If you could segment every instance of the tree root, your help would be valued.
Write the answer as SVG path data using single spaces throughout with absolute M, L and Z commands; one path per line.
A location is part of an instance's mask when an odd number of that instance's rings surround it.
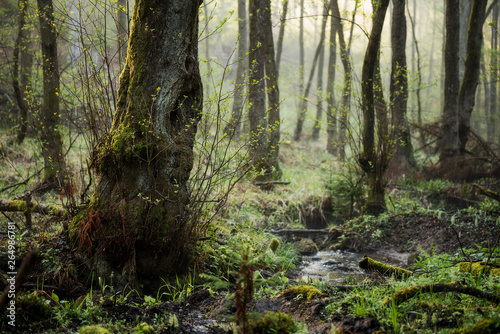
M 495 303 L 500 303 L 500 295 L 493 294 L 485 292 L 475 288 L 463 285 L 461 283 L 454 281 L 456 282 L 435 284 L 413 286 L 405 288 L 396 292 L 393 298 L 397 306 L 398 305 L 410 299 L 416 295 L 422 293 L 451 292 L 455 292 L 465 294 L 489 301 Z M 392 298 L 388 298 L 383 303 L 386 307 L 392 303 Z

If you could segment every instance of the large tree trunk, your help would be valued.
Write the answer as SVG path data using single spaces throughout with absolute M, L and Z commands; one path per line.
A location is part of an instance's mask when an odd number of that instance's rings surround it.
M 324 44 L 325 34 L 322 33 L 323 40 L 324 41 L 320 42 L 321 48 L 319 56 L 318 64 L 317 85 L 317 95 L 318 97 L 316 107 L 316 116 L 312 132 L 312 139 L 318 141 L 321 127 L 321 121 L 323 109 L 323 79 L 324 57 L 325 54 L 324 49 L 325 49 Z M 326 23 L 328 19 L 328 15 L 330 4 L 325 2 L 323 12 L 323 19 L 325 23 L 324 25 L 326 30 Z
M 456 157 L 459 153 L 458 126 L 458 105 L 459 83 L 459 61 L 458 57 L 459 51 L 459 0 L 446 0 L 446 32 L 444 56 L 445 58 L 444 101 L 442 127 L 443 136 L 441 140 L 441 162 L 443 169 L 451 170 L 455 167 Z
M 62 148 L 62 139 L 61 134 L 58 128 L 60 114 L 59 113 L 60 91 L 57 46 L 57 35 L 53 9 L 52 0 L 38 0 L 41 42 L 43 65 L 43 102 L 41 110 L 41 118 L 39 126 L 39 132 L 42 143 L 42 153 L 44 160 L 44 166 L 43 179 L 45 184 L 52 185 L 60 185 L 64 182 L 65 170 L 64 158 Z
M 127 60 L 120 78 L 119 99 L 110 134 L 99 146 L 93 154 L 93 165 L 99 175 L 98 185 L 87 209 L 76 216 L 70 226 L 70 236 L 82 252 L 86 252 L 93 260 L 94 268 L 101 277 L 108 277 L 112 271 L 133 287 L 137 286 L 138 279 L 153 279 L 163 275 L 185 271 L 192 257 L 192 247 L 196 240 L 196 220 L 189 219 L 189 207 L 190 190 L 187 182 L 193 165 L 193 146 L 199 120 L 202 112 L 203 92 L 198 62 L 198 11 L 201 1 L 170 0 L 153 2 L 136 1 L 134 6 Z
M 365 207 L 365 213 L 370 214 L 377 215 L 385 210 L 385 186 L 383 178 L 387 166 L 387 162 L 377 156 L 375 141 L 375 112 L 374 103 L 375 97 L 374 82 L 382 31 L 389 0 L 379 0 L 374 7 L 373 25 L 363 62 L 361 87 L 362 91 L 362 107 L 363 117 L 362 140 L 362 151 L 359 157 L 359 164 L 367 175 L 368 187 L 368 194 L 367 203 Z
M 408 81 L 408 74 L 406 56 L 406 43 L 407 31 L 405 13 L 405 0 L 393 0 L 393 12 L 391 32 L 392 56 L 392 66 L 390 84 L 390 95 L 392 114 L 392 124 L 394 128 L 394 148 L 388 170 L 388 175 L 391 179 L 396 180 L 401 176 L 410 172 L 415 166 L 415 161 L 413 155 L 413 151 L 407 117 Z M 385 140 L 383 137 L 378 140 Z
M 246 11 L 245 0 L 238 0 L 238 57 L 238 61 L 235 84 L 233 105 L 232 108 L 231 117 L 226 127 L 225 131 L 230 137 L 239 138 L 241 134 L 241 126 L 245 97 L 245 75 L 247 60 L 246 56 L 248 47 L 247 39 L 248 37 L 248 23 Z
M 19 25 L 19 30 L 14 50 L 13 65 L 13 83 L 14 93 L 19 110 L 19 126 L 17 138 L 17 142 L 21 144 L 26 136 L 28 125 L 28 112 L 29 106 L 27 100 L 30 96 L 26 93 L 31 90 L 30 85 L 30 78 L 33 59 L 29 34 L 26 24 L 26 20 L 29 1 L 27 0 L 19 0 L 18 4 L 19 10 L 19 17 L 18 21 Z
M 271 13 L 270 9 L 271 5 L 270 0 L 264 0 L 264 5 L 265 9 L 263 13 L 264 19 L 264 27 L 263 27 L 265 38 L 265 71 L 267 79 L 266 83 L 268 102 L 268 121 L 269 141 L 267 150 L 269 155 L 268 160 L 269 172 L 269 177 L 273 179 L 279 179 L 282 174 L 279 164 L 280 121 L 280 98 L 278 80 L 278 70 L 275 62 L 274 43 L 272 30 Z
M 339 40 L 340 54 L 344 70 L 344 79 L 341 104 L 340 108 L 339 119 L 338 144 L 338 150 L 340 161 L 345 161 L 345 147 L 347 138 L 346 134 L 349 120 L 352 79 L 352 67 L 350 59 L 350 46 L 352 35 L 352 27 L 354 24 L 354 20 L 356 11 L 354 11 L 349 40 L 349 44 L 346 45 L 344 37 L 338 4 L 338 0 L 332 3 L 332 8 L 333 18 Z
M 459 105 L 459 144 L 460 154 L 463 155 L 466 153 L 466 146 L 470 130 L 470 125 L 471 115 L 474 108 L 476 91 L 479 80 L 481 52 L 481 48 L 483 39 L 483 26 L 485 19 L 486 5 L 487 1 L 481 0 L 474 0 L 470 17 L 470 21 L 467 40 L 467 44 L 465 64 L 463 80 L 460 89 L 458 101 Z
M 459 78 L 461 81 L 464 76 L 465 63 L 467 42 L 467 34 L 472 5 L 473 0 L 460 0 L 460 21 L 459 54 Z

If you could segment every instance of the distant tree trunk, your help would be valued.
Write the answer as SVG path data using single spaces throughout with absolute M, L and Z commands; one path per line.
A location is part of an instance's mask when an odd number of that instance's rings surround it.
M 433 80 L 434 62 L 434 58 L 436 53 L 435 48 L 435 41 L 438 36 L 436 36 L 436 32 L 438 25 L 436 24 L 432 24 L 431 45 L 429 55 L 429 70 L 428 74 L 427 83 L 430 84 Z M 426 109 L 429 110 L 432 102 L 430 96 L 431 90 L 426 88 Z M 433 7 L 433 12 L 434 14 L 438 12 L 437 7 L 438 2 L 434 0 Z M 421 132 L 421 141 L 424 142 L 424 140 Z M 424 75 L 421 73 L 420 78 Z
M 307 112 L 307 106 L 308 98 L 312 84 L 312 78 L 313 80 L 315 70 L 321 53 L 324 47 L 324 44 L 326 32 L 326 21 L 323 21 L 321 31 L 320 40 L 316 49 L 313 60 L 309 77 L 306 88 L 303 95 L 301 99 L 301 105 L 300 109 L 301 111 L 299 115 L 294 133 L 294 141 L 299 141 L 300 140 Z M 329 11 L 329 5 L 328 8 Z
M 13 83 L 14 93 L 19 110 L 19 127 L 17 137 L 17 142 L 22 143 L 27 134 L 28 116 L 28 111 L 29 107 L 27 101 L 29 97 L 26 92 L 30 91 L 30 78 L 33 61 L 32 51 L 30 46 L 29 31 L 27 30 L 26 21 L 29 0 L 19 0 L 18 4 L 19 10 L 19 17 L 18 21 L 19 29 L 14 51 L 13 64 Z
M 413 19 L 410 12 L 408 8 L 408 15 L 412 29 L 412 35 L 416 53 L 417 59 L 416 57 L 417 65 L 417 74 L 416 72 L 417 80 L 416 96 L 417 104 L 417 124 L 421 127 L 423 122 L 422 119 L 422 108 L 421 97 L 422 77 L 421 60 L 420 51 L 416 37 L 415 26 L 415 19 Z M 420 131 L 420 139 L 421 143 L 425 143 L 424 132 Z M 434 39 L 432 39 L 431 53 L 433 47 Z M 432 57 L 431 61 L 430 68 L 432 65 Z M 433 25 L 433 29 L 436 27 Z
M 203 91 L 198 61 L 198 12 L 201 1 L 172 0 L 155 2 L 154 7 L 147 1 L 136 1 L 134 7 L 127 61 L 120 77 L 117 108 L 109 136 L 99 145 L 93 155 L 94 167 L 98 171 L 99 181 L 87 210 L 80 212 L 73 220 L 69 228 L 69 236 L 81 252 L 89 256 L 98 277 L 109 278 L 113 273 L 118 285 L 125 284 L 132 288 L 138 288 L 138 279 L 158 280 L 160 276 L 185 272 L 192 260 L 194 245 L 198 236 L 197 221 L 190 218 L 189 209 L 190 192 L 188 181 L 193 164 L 193 147 L 203 104 Z
M 488 134 L 488 130 L 490 126 L 490 121 L 488 120 L 489 112 L 489 101 L 490 93 L 489 88 L 490 90 L 489 77 L 490 71 L 486 69 L 486 56 L 484 52 L 482 55 L 481 68 L 483 80 L 484 95 L 483 104 L 483 109 L 486 122 L 486 132 L 482 132 Z M 484 46 L 484 39 L 483 41 L 483 48 Z M 488 139 L 489 141 L 489 137 L 487 137 Z
M 367 203 L 364 210 L 366 214 L 378 215 L 385 210 L 385 186 L 383 177 L 388 164 L 381 156 L 387 156 L 385 152 L 379 155 L 376 151 L 375 138 L 375 120 L 374 97 L 374 79 L 380 45 L 382 31 L 389 0 L 378 0 L 374 6 L 373 25 L 363 62 L 361 87 L 362 93 L 362 107 L 363 117 L 362 140 L 362 151 L 358 159 L 361 167 L 367 175 L 368 189 L 368 194 Z
M 323 41 L 319 43 L 321 49 L 319 55 L 318 65 L 317 82 L 317 95 L 318 97 L 316 107 L 316 116 L 313 127 L 312 132 L 312 139 L 318 141 L 321 127 L 321 121 L 323 109 L 323 79 L 323 73 L 325 53 L 324 50 L 325 50 L 324 41 L 326 34 L 322 33 Z M 330 4 L 325 2 L 323 10 L 323 16 L 325 31 L 326 29 L 326 23 L 328 20 L 328 15 Z
M 497 111 L 497 97 L 498 77 L 497 79 L 498 73 L 490 67 L 494 67 L 498 62 L 498 28 L 499 8 L 497 4 L 493 8 L 492 18 L 491 35 L 491 48 L 490 52 L 491 56 L 490 64 L 487 69 L 487 71 L 489 74 L 489 79 L 490 83 L 489 85 L 488 108 L 486 108 L 487 118 L 487 140 L 494 143 L 495 133 L 495 119 Z
M 335 156 L 337 153 L 337 117 L 335 97 L 335 86 L 336 64 L 337 55 L 336 52 L 336 46 L 337 24 L 335 16 L 335 7 L 338 11 L 338 0 L 332 0 L 331 5 L 332 9 L 332 13 L 330 29 L 329 51 L 329 55 L 327 77 L 327 152 Z
M 464 67 L 466 55 L 467 37 L 467 33 L 469 25 L 469 21 L 471 13 L 472 4 L 473 0 L 460 0 L 460 30 L 459 53 L 459 80 L 462 80 L 464 73 Z
M 339 159 L 344 162 L 345 158 L 345 147 L 347 138 L 346 133 L 348 126 L 348 118 L 350 111 L 350 104 L 352 83 L 352 66 L 350 58 L 350 46 L 352 35 L 352 27 L 354 24 L 355 12 L 354 10 L 351 28 L 351 34 L 349 38 L 349 44 L 346 45 L 344 37 L 342 23 L 340 17 L 340 13 L 338 5 L 338 1 L 334 0 L 332 4 L 333 19 L 339 39 L 340 55 L 344 70 L 344 79 L 341 104 L 340 110 L 338 138 L 338 147 Z
M 470 131 L 471 116 L 474 108 L 476 92 L 477 86 L 479 82 L 481 51 L 483 43 L 483 26 L 485 19 L 486 5 L 488 1 L 480 0 L 474 0 L 470 17 L 470 22 L 468 32 L 465 65 L 463 80 L 460 89 L 458 102 L 459 104 L 459 136 L 460 154 L 463 155 L 466 153 L 466 146 Z
M 394 147 L 388 169 L 388 174 L 391 179 L 396 180 L 403 174 L 408 174 L 415 166 L 415 161 L 413 155 L 413 150 L 407 116 L 408 84 L 408 73 L 406 57 L 406 41 L 407 33 L 405 13 L 405 0 L 393 0 L 393 12 L 391 32 L 392 56 L 392 65 L 390 85 L 390 94 L 392 117 L 392 124 L 394 127 Z M 382 138 L 378 140 L 386 140 Z
M 269 141 L 267 150 L 269 155 L 268 160 L 268 166 L 270 169 L 268 172 L 270 178 L 275 179 L 279 179 L 282 173 L 279 164 L 280 121 L 280 98 L 278 82 L 278 73 L 275 61 L 274 44 L 272 29 L 271 14 L 271 0 L 264 0 L 264 11 L 262 14 L 264 17 L 264 24 L 263 28 L 265 37 L 265 58 L 266 87 L 268 99 L 268 125 Z
M 122 69 L 125 63 L 127 53 L 128 37 L 129 32 L 128 23 L 128 0 L 118 0 L 117 4 L 118 8 L 118 13 L 117 28 L 118 50 L 119 55 L 120 69 Z
M 304 0 L 299 0 L 300 11 L 299 26 L 299 84 L 298 91 L 299 95 L 298 108 L 298 116 L 297 125 L 295 131 L 294 138 L 295 142 L 300 140 L 300 134 L 303 128 L 301 128 L 297 138 L 297 131 L 299 131 L 299 123 L 301 123 L 300 128 L 302 125 L 303 121 L 301 121 L 302 115 L 304 112 L 305 103 L 304 81 L 305 64 L 304 55 Z
M 249 45 L 250 49 L 249 56 L 250 69 L 249 88 L 249 118 L 251 151 L 251 158 L 257 173 L 263 173 L 265 179 L 269 170 L 267 160 L 267 146 L 268 142 L 266 113 L 265 70 L 265 44 L 266 38 L 264 29 L 265 23 L 265 18 L 262 14 L 265 10 L 265 0 L 250 0 L 250 18 Z
M 278 39 L 277 43 L 276 62 L 276 72 L 279 78 L 280 68 L 281 58 L 283 46 L 284 36 L 286 21 L 287 12 L 288 8 L 289 0 L 283 0 L 283 8 L 281 18 L 281 22 Z
M 245 74 L 246 70 L 248 45 L 247 41 L 248 35 L 248 24 L 245 4 L 245 0 L 238 0 L 238 63 L 236 75 L 234 97 L 233 105 L 230 120 L 226 127 L 225 131 L 230 137 L 239 138 L 241 135 L 241 123 L 243 115 L 243 111 L 245 98 Z
M 37 0 L 39 14 L 43 69 L 43 102 L 41 110 L 41 117 L 39 127 L 40 138 L 42 141 L 42 155 L 44 159 L 44 166 L 43 179 L 45 184 L 50 185 L 59 186 L 64 183 L 65 171 L 65 165 L 62 147 L 62 139 L 61 134 L 58 128 L 60 113 L 59 115 L 60 87 L 57 48 L 57 37 L 55 27 L 53 7 L 52 0 Z
M 458 124 L 458 107 L 459 81 L 459 28 L 460 23 L 459 6 L 459 0 L 446 0 L 446 31 L 445 50 L 444 54 L 445 60 L 444 102 L 442 125 L 442 130 L 443 136 L 441 139 L 441 167 L 448 170 L 455 167 L 456 159 L 459 153 Z

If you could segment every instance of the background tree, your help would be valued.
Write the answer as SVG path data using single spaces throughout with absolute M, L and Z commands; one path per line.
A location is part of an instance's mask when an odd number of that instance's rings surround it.
M 405 13 L 405 0 L 393 0 L 391 35 L 392 55 L 392 64 L 390 84 L 390 96 L 392 116 L 392 124 L 394 128 L 394 148 L 388 168 L 388 176 L 393 179 L 398 179 L 401 175 L 409 173 L 416 165 L 413 155 L 413 150 L 407 116 L 408 84 L 408 73 L 406 57 L 406 43 L 407 33 Z M 380 140 L 389 140 L 384 138 L 380 138 Z
M 286 20 L 288 9 L 289 0 L 284 0 L 282 1 L 283 5 L 282 6 L 281 21 L 278 38 L 276 49 L 276 71 L 279 77 L 281 58 L 283 47 L 284 36 L 286 23 Z
M 43 102 L 39 119 L 38 129 L 40 138 L 42 143 L 42 153 L 44 160 L 44 174 L 43 179 L 45 184 L 53 186 L 60 185 L 64 182 L 65 170 L 65 164 L 62 147 L 62 137 L 58 127 L 60 114 L 59 106 L 60 100 L 60 81 L 58 64 L 57 43 L 57 35 L 52 0 L 37 0 L 39 15 L 41 44 L 43 65 Z
M 375 128 L 375 110 L 374 105 L 375 95 L 374 88 L 375 74 L 380 45 L 382 31 L 389 0 L 373 1 L 374 5 L 373 25 L 363 63 L 362 74 L 362 107 L 363 117 L 362 140 L 362 151 L 358 159 L 360 166 L 367 175 L 368 189 L 368 196 L 365 208 L 365 213 L 368 214 L 378 215 L 385 210 L 385 191 L 384 174 L 387 167 L 387 153 L 377 154 L 376 147 Z M 379 141 L 384 139 L 379 137 Z
M 30 85 L 33 60 L 31 45 L 30 35 L 26 20 L 27 20 L 29 1 L 27 0 L 18 0 L 19 15 L 18 24 L 19 29 L 13 53 L 13 85 L 14 93 L 19 111 L 19 128 L 17 138 L 17 142 L 19 143 L 23 142 L 27 132 L 28 126 L 28 112 L 29 106 L 27 100 L 30 96 L 26 93 L 30 91 Z
M 198 63 L 198 11 L 201 1 L 172 0 L 154 3 L 136 1 L 134 6 L 127 60 L 120 78 L 118 105 L 110 134 L 99 146 L 93 155 L 94 165 L 100 179 L 88 208 L 75 217 L 70 227 L 70 236 L 82 252 L 93 254 L 94 268 L 101 277 L 108 277 L 113 270 L 126 283 L 136 288 L 138 277 L 154 279 L 161 275 L 184 272 L 192 257 L 193 245 L 196 241 L 196 222 L 183 220 L 187 215 L 189 200 L 189 187 L 187 183 L 193 162 L 193 146 L 203 100 L 203 92 Z
M 118 49 L 120 65 L 120 68 L 123 68 L 126 59 L 129 29 L 129 11 L 128 0 L 118 0 L 117 5 L 117 11 L 118 17 L 116 22 L 117 28 Z
M 238 60 L 235 84 L 234 99 L 232 108 L 231 117 L 226 127 L 225 131 L 231 137 L 239 138 L 241 134 L 241 123 L 243 115 L 243 111 L 245 98 L 245 74 L 247 66 L 248 34 L 248 23 L 245 0 L 238 0 Z

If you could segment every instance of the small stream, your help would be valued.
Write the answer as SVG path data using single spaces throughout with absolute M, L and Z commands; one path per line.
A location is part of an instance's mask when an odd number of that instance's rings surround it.
M 358 283 L 366 277 L 366 273 L 358 267 L 358 263 L 365 255 L 375 260 L 391 265 L 402 267 L 407 267 L 408 254 L 402 254 L 390 251 L 372 252 L 362 252 L 358 253 L 336 250 L 338 251 L 322 251 L 310 256 L 303 256 L 301 265 L 299 267 L 299 280 L 307 281 L 311 280 L 314 281 L 320 279 L 335 282 L 342 285 L 347 280 Z

